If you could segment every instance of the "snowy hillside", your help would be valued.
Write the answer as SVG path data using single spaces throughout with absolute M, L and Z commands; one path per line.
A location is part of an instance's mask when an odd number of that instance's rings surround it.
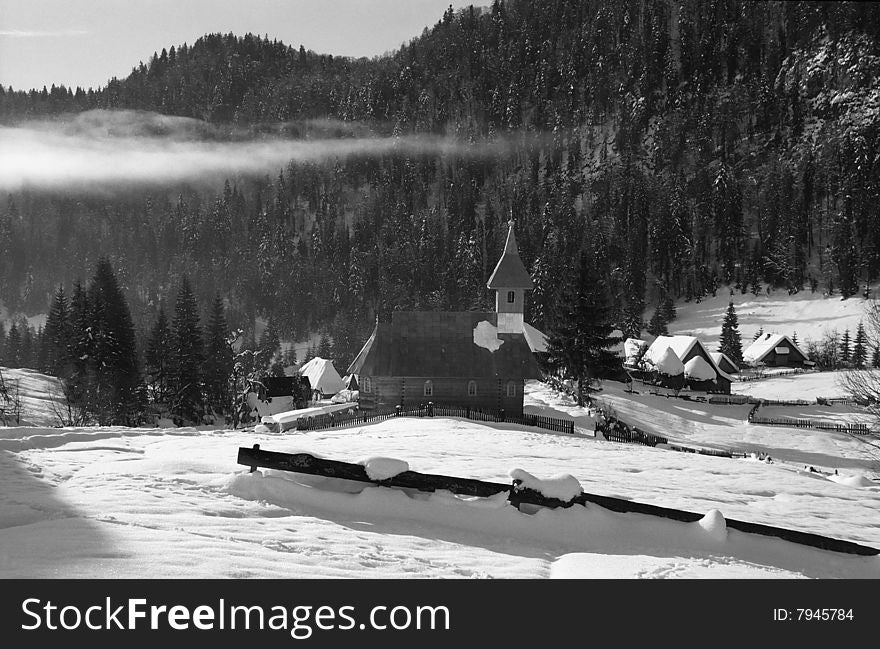
M 54 426 L 60 423 L 59 413 L 61 413 L 64 402 L 64 396 L 58 379 L 30 369 L 12 369 L 0 366 L 0 370 L 11 397 L 18 394 L 21 404 L 21 412 L 20 425 L 43 426 Z
M 744 295 L 736 290 L 732 296 L 725 286 L 718 290 L 716 297 L 703 298 L 699 303 L 680 301 L 676 304 L 677 316 L 668 326 L 670 334 L 687 334 L 697 336 L 712 352 L 717 349 L 723 320 L 729 301 L 734 303 L 739 323 L 739 330 L 745 346 L 761 328 L 766 333 L 781 333 L 791 336 L 796 332 L 799 341 L 820 340 L 824 333 L 835 330 L 841 334 L 847 329 L 853 334 L 863 316 L 867 302 L 858 295 L 842 301 L 838 295 L 825 297 L 821 291 L 814 293 L 803 291 L 793 295 L 781 290 L 773 291 L 769 296 L 765 293 L 755 296 L 750 293 Z M 872 296 L 880 297 L 880 286 L 873 286 Z
M 0 429 L 0 575 L 4 577 L 768 577 L 880 577 L 880 559 L 848 556 L 725 529 L 717 513 L 698 525 L 632 514 L 617 514 L 595 507 L 522 513 L 497 499 L 461 499 L 440 493 L 430 496 L 269 470 L 252 473 L 235 462 L 238 447 L 259 443 L 267 451 L 303 451 L 349 462 L 379 456 L 402 459 L 412 470 L 506 482 L 512 469 L 522 469 L 542 479 L 566 473 L 578 478 L 585 491 L 704 513 L 718 510 L 726 517 L 798 529 L 880 547 L 880 485 L 870 480 L 869 462 L 856 447 L 811 431 L 788 432 L 728 425 L 713 414 L 683 437 L 725 445 L 745 434 L 754 448 L 789 447 L 793 462 L 719 458 L 519 429 L 515 426 L 446 419 L 406 418 L 342 430 L 279 434 L 185 429 L 67 428 L 24 427 Z M 539 384 L 530 384 L 530 409 L 564 412 L 586 424 L 590 415 Z M 793 459 L 823 454 L 841 470 L 834 478 L 798 469 Z M 677 424 L 698 418 L 686 413 Z M 608 400 L 623 400 L 609 391 Z

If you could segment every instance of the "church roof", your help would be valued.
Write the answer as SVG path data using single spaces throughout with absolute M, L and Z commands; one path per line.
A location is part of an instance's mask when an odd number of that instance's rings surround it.
M 495 334 L 493 341 L 487 341 L 486 336 L 497 324 L 497 314 L 493 312 L 393 312 L 391 322 L 378 322 L 370 338 L 347 371 L 358 375 L 439 378 L 496 378 L 500 379 L 539 378 L 541 374 L 528 343 L 522 334 Z
M 520 257 L 515 237 L 513 221 L 510 221 L 508 234 L 503 253 L 494 270 L 487 284 L 489 289 L 533 289 L 534 284 Z

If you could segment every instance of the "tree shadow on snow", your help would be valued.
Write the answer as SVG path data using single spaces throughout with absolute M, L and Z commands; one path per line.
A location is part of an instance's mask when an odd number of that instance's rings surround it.
M 43 479 L 39 467 L 29 464 L 25 459 L 10 451 L 0 450 L 0 578 L 67 578 L 96 576 L 89 573 L 88 567 L 103 558 L 111 556 L 110 541 L 94 521 L 84 518 L 79 511 L 59 498 L 54 487 Z

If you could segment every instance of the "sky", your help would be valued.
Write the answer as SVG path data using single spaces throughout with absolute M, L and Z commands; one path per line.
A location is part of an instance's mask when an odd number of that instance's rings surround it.
M 376 56 L 396 49 L 438 21 L 448 6 L 456 8 L 487 3 L 467 0 L 0 0 L 0 84 L 23 90 L 61 85 L 72 87 L 101 87 L 112 77 L 124 78 L 141 61 L 146 62 L 153 53 L 185 42 L 191 44 L 205 33 L 230 32 L 242 35 L 249 32 L 274 38 L 292 46 L 340 56 Z

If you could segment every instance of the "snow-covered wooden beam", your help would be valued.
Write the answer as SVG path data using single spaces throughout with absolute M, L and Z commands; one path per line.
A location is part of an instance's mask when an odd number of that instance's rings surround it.
M 533 489 L 524 488 L 517 479 L 511 485 L 450 476 L 403 471 L 382 479 L 370 478 L 366 466 L 317 457 L 306 453 L 294 454 L 266 451 L 256 444 L 251 448 L 239 447 L 237 462 L 255 471 L 259 467 L 371 483 L 381 486 L 401 488 L 429 492 L 444 490 L 461 495 L 487 497 L 507 492 L 510 503 L 518 507 L 523 504 L 553 508 L 592 504 L 620 513 L 631 513 L 662 517 L 692 524 L 703 519 L 703 514 L 663 507 L 617 498 L 583 492 L 567 501 L 549 497 Z M 791 542 L 836 552 L 866 556 L 879 555 L 880 551 L 875 548 L 811 533 L 730 519 L 725 519 L 726 527 L 747 533 L 775 537 Z

